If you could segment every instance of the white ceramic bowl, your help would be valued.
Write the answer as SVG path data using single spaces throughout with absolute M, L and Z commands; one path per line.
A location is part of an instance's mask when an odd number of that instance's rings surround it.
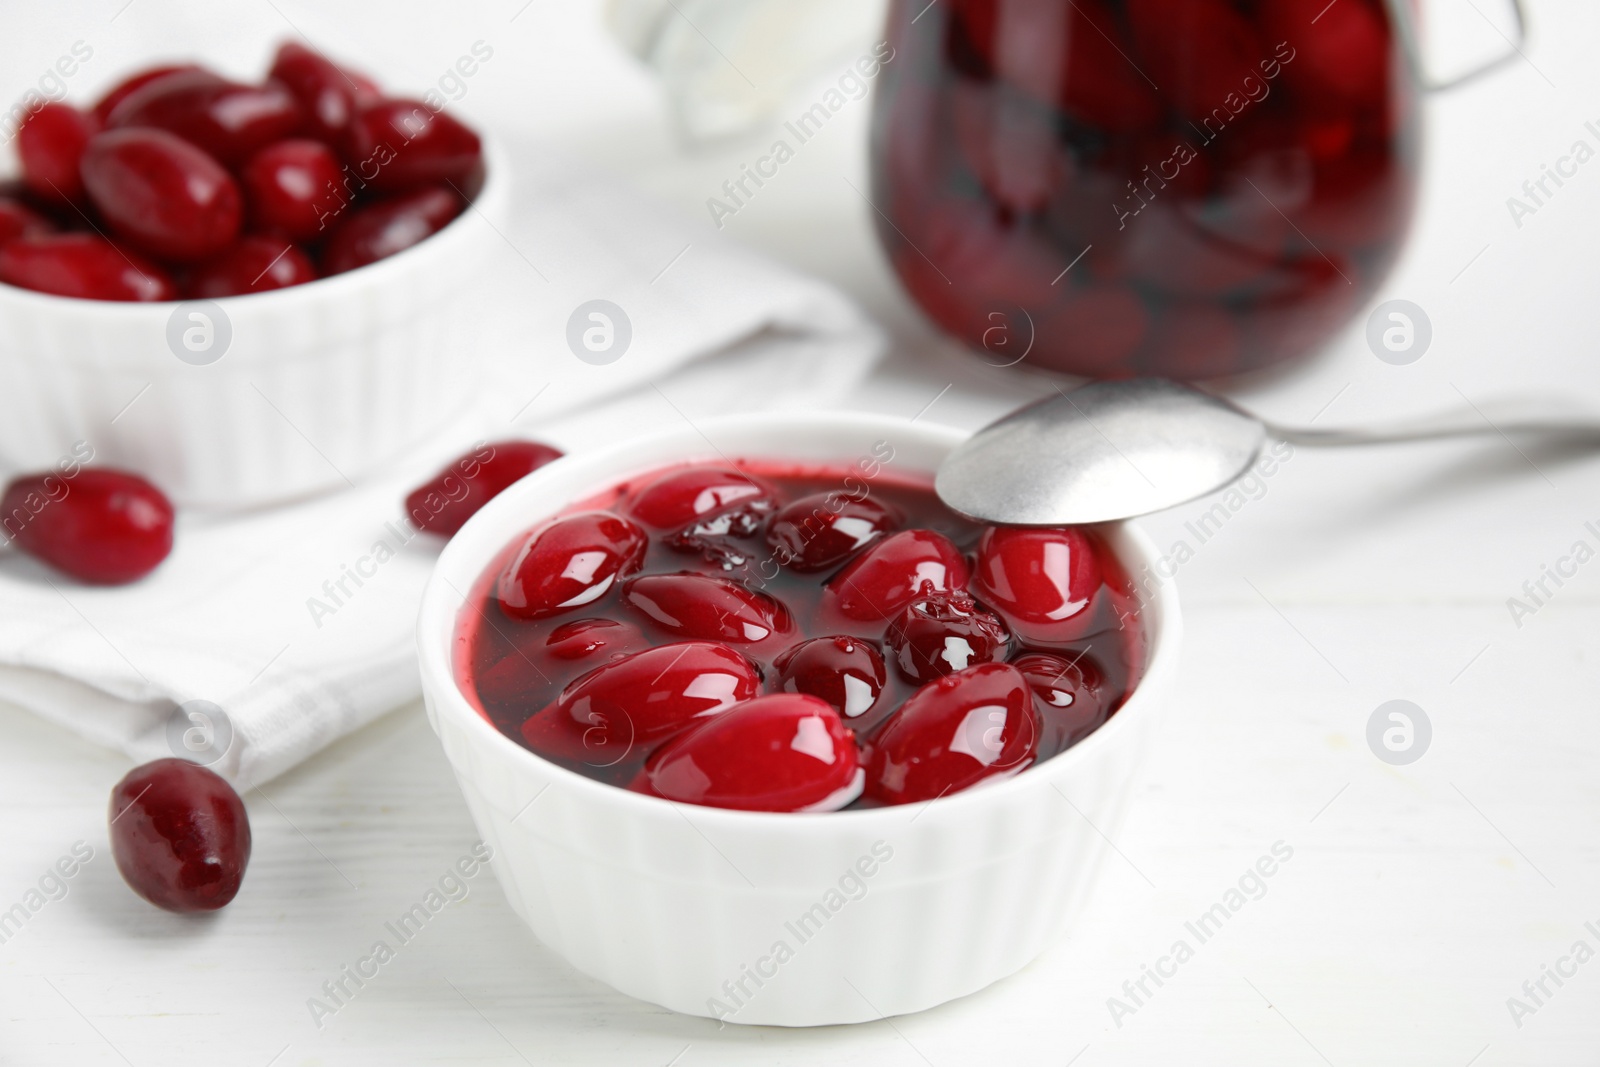
M 893 472 L 930 472 L 965 433 L 933 425 L 869 416 L 783 414 L 724 419 L 561 459 L 520 481 L 484 508 L 448 543 L 425 594 L 418 629 L 425 704 L 511 905 L 540 939 L 580 970 L 625 993 L 685 1013 L 744 1023 L 815 1025 L 853 1022 L 922 1010 L 978 990 L 1017 971 L 1057 940 L 1080 911 L 1108 855 L 1104 833 L 1114 835 L 1129 783 L 1172 684 L 1180 626 L 1175 594 L 1164 585 L 1142 609 L 1150 646 L 1146 672 L 1128 701 L 1105 725 L 1075 747 L 1015 777 L 922 804 L 824 814 L 755 813 L 678 804 L 612 787 L 555 766 L 501 734 L 461 695 L 451 663 L 466 597 L 492 559 L 517 536 L 554 512 L 634 474 L 676 462 L 748 457 L 854 462 L 882 439 L 894 447 Z M 1108 531 L 1109 541 L 1135 574 L 1156 555 L 1144 536 L 1124 526 Z
M 71 299 L 0 285 L 0 474 L 49 468 L 87 442 L 96 463 L 132 469 L 151 479 L 181 506 L 223 509 L 251 507 L 301 496 L 357 480 L 439 430 L 469 402 L 481 376 L 476 316 L 467 303 L 474 283 L 500 239 L 495 232 L 509 205 L 510 177 L 504 152 L 485 137 L 486 181 L 473 205 L 437 234 L 403 252 L 360 269 L 284 290 L 217 299 L 210 310 L 175 301 L 145 304 Z M 188 314 L 196 310 L 212 319 L 212 349 L 192 352 L 181 343 L 184 330 L 205 328 Z M 224 319 L 232 337 L 224 353 L 212 363 L 193 363 L 214 354 Z M 197 347 L 206 339 L 201 331 L 190 336 Z

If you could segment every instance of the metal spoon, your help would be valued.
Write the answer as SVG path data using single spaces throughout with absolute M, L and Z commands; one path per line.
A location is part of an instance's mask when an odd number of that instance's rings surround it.
M 1023 407 L 983 429 L 954 450 L 939 467 L 934 485 L 940 498 L 954 510 L 979 521 L 1016 525 L 1065 525 L 1115 521 L 1167 509 L 1226 487 L 1249 470 L 1269 438 L 1306 446 L 1373 445 L 1473 436 L 1537 435 L 1557 439 L 1600 438 L 1600 420 L 1537 415 L 1493 421 L 1478 407 L 1396 427 L 1316 430 L 1267 423 L 1228 402 L 1171 380 L 1147 378 L 1097 382 Z

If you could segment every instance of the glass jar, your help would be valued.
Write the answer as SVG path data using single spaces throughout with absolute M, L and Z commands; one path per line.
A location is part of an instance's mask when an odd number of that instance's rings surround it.
M 1326 342 L 1373 294 L 1397 258 L 1412 211 L 1418 173 L 1420 88 L 1394 8 L 1380 0 L 922 0 L 893 0 L 887 22 L 893 55 L 880 76 L 873 120 L 872 177 L 880 238 L 904 287 L 933 320 L 997 365 L 1020 363 L 1096 378 L 1147 375 L 1194 379 L 1245 372 L 1303 355 Z

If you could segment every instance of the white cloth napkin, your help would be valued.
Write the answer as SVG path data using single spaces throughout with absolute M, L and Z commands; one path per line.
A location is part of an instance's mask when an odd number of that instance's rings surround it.
M 677 222 L 631 195 L 587 181 L 565 187 L 519 188 L 502 258 L 484 266 L 483 308 L 494 364 L 477 411 L 385 473 L 339 494 L 241 516 L 180 515 L 175 552 L 155 573 L 133 586 L 111 589 L 82 586 L 14 552 L 0 553 L 0 696 L 140 761 L 174 754 L 191 722 L 175 709 L 202 700 L 223 708 L 233 741 L 210 765 L 243 788 L 269 780 L 327 744 L 419 695 L 413 635 L 417 605 L 441 543 L 407 526 L 404 494 L 475 441 L 527 436 L 569 451 L 623 435 L 725 412 L 828 405 L 848 394 L 881 353 L 878 330 L 835 290 L 717 239 L 710 227 Z M 566 342 L 567 320 L 579 303 L 602 297 L 623 308 L 632 324 L 633 341 L 621 358 L 603 367 L 576 359 Z

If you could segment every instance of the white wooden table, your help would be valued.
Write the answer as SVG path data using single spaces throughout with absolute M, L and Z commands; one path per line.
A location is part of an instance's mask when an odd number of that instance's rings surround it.
M 1493 440 L 1481 446 L 1296 455 L 1203 545 L 1187 527 L 1212 501 L 1147 522 L 1159 545 L 1196 549 L 1177 574 L 1188 623 L 1180 702 L 1116 841 L 1119 853 L 1080 928 L 1021 974 L 963 1002 L 893 1022 L 801 1032 L 725 1027 L 630 1000 L 575 973 L 522 929 L 485 872 L 336 1012 L 316 1020 L 307 1003 L 354 961 L 475 842 L 473 828 L 418 705 L 407 706 L 248 797 L 257 845 L 244 891 L 224 913 L 200 922 L 157 913 L 123 888 L 106 851 L 106 798 L 126 762 L 14 709 L 0 709 L 0 909 L 19 901 L 81 840 L 95 856 L 0 949 L 0 1064 L 752 1064 L 1099 1064 L 1592 1065 L 1600 1032 L 1600 962 L 1588 961 L 1533 1000 L 1524 990 L 1582 942 L 1600 952 L 1600 567 L 1586 565 L 1518 627 L 1506 602 L 1561 557 L 1600 515 L 1600 462 L 1516 451 Z M 1557 391 L 1600 411 L 1594 307 L 1600 290 L 1600 161 L 1588 164 L 1518 230 L 1504 201 L 1570 148 L 1600 116 L 1600 12 L 1587 0 L 1537 1 L 1533 61 L 1433 104 L 1425 198 L 1409 254 L 1383 295 L 1418 302 L 1434 322 L 1433 349 L 1410 367 L 1378 362 L 1355 328 L 1321 360 L 1235 392 L 1274 417 L 1331 424 L 1441 408 L 1515 389 Z M 7 100 L 80 38 L 96 49 L 75 94 L 145 57 L 193 51 L 249 68 L 288 26 L 393 78 L 428 83 L 480 38 L 496 49 L 460 105 L 510 138 L 541 138 L 554 156 L 625 176 L 691 217 L 764 138 L 689 156 L 670 140 L 651 84 L 599 37 L 592 3 L 413 5 L 379 22 L 357 4 L 277 1 L 202 8 L 138 0 L 110 22 L 112 4 L 10 13 L 0 55 Z M 827 128 L 727 226 L 732 235 L 846 286 L 894 330 L 898 352 L 855 404 L 912 415 L 947 387 L 926 417 L 972 427 L 1043 387 L 954 355 L 915 319 L 877 257 L 862 199 L 864 106 Z M 1178 939 L 1279 841 L 1293 858 L 1131 1014 L 1107 1007 Z M 1391 698 L 1415 701 L 1433 724 L 1430 750 L 1409 767 L 1382 763 L 1366 744 L 1368 717 Z M 1434 24 L 1463 47 L 1497 42 L 1467 0 L 1439 4 Z M 1514 1019 L 1508 997 L 1537 1009 Z

